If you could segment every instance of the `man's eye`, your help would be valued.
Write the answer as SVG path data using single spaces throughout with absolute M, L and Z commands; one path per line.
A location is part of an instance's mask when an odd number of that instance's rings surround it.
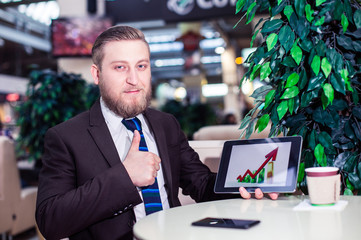
M 144 69 L 148 66 L 146 65 L 141 64 L 137 66 L 139 67 L 137 68 Z
M 124 66 L 115 66 L 115 69 L 124 69 Z

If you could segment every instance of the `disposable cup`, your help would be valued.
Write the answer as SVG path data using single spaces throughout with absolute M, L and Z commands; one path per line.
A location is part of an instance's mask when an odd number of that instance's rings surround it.
M 333 205 L 339 200 L 340 196 L 340 178 L 339 169 L 336 167 L 314 167 L 310 168 L 305 168 L 309 196 L 311 204 L 315 206 Z

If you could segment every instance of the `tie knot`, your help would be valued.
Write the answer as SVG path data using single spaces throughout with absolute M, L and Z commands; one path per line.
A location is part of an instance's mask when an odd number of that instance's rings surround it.
M 141 123 L 139 119 L 136 117 L 129 119 L 123 119 L 122 122 L 128 130 L 132 131 L 133 132 L 135 131 L 133 130 L 138 130 L 140 133 L 142 130 Z

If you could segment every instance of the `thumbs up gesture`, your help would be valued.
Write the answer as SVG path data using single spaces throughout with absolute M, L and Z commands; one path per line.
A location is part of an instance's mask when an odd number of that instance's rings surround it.
M 135 186 L 140 187 L 151 185 L 155 182 L 155 177 L 157 176 L 157 172 L 160 168 L 160 163 L 161 161 L 159 157 L 153 153 L 149 152 L 139 151 L 139 146 L 141 138 L 140 133 L 135 129 L 130 149 L 123 163 L 123 164 L 127 171 L 132 181 Z

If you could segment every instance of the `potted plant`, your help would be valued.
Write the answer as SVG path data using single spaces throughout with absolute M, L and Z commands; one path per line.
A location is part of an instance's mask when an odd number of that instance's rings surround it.
M 361 85 L 361 8 L 358 0 L 318 0 L 314 1 L 306 0 L 238 0 L 236 7 L 236 13 L 242 12 L 247 24 L 253 20 L 256 12 L 269 13 L 269 17 L 259 20 L 252 38 L 251 47 L 254 42 L 258 33 L 262 34 L 263 40 L 248 58 L 249 68 L 241 81 L 252 81 L 257 78 L 265 84 L 261 87 L 255 90 L 251 96 L 255 99 L 255 106 L 243 120 L 240 127 L 247 139 L 253 131 L 262 131 L 270 122 L 271 126 L 270 138 L 281 133 L 286 136 L 299 135 L 303 136 L 303 145 L 301 165 L 299 171 L 299 186 L 303 192 L 307 193 L 305 186 L 304 168 L 315 166 L 335 166 L 340 168 L 342 177 L 342 190 L 344 195 L 361 194 L 361 107 L 360 103 Z
M 27 100 L 21 104 L 17 110 L 19 117 L 17 123 L 20 128 L 19 136 L 17 140 L 17 155 L 22 156 L 26 156 L 30 160 L 39 160 L 42 156 L 44 140 L 44 135 L 49 128 L 58 124 L 89 108 L 99 95 L 97 86 L 88 84 L 80 75 L 65 73 L 66 72 L 59 73 L 49 70 L 35 70 L 30 73 L 30 78 L 26 95 Z

